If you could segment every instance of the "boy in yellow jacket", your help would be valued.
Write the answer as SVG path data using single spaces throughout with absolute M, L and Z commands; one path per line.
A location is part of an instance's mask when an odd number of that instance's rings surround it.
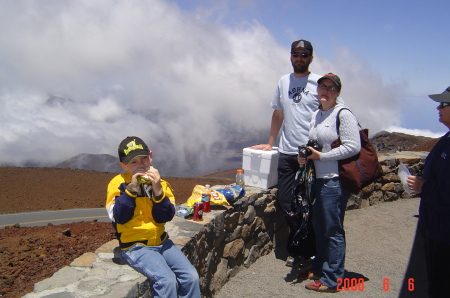
M 169 238 L 164 228 L 166 222 L 172 220 L 175 214 L 175 200 L 169 183 L 161 179 L 158 170 L 152 167 L 152 152 L 140 138 L 133 136 L 125 138 L 120 144 L 118 150 L 120 165 L 126 173 L 115 176 L 110 182 L 107 189 L 106 209 L 116 231 L 123 257 L 130 266 L 147 277 L 154 282 L 153 288 L 157 297 L 200 297 L 199 277 L 195 268 L 181 251 L 174 244 Z

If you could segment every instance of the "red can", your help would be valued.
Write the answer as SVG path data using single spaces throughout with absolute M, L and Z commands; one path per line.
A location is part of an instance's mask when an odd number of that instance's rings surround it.
M 203 202 L 195 202 L 194 205 L 193 220 L 198 221 L 204 220 L 203 219 Z
M 202 196 L 203 208 L 203 212 L 207 213 L 210 212 L 210 194 L 206 193 L 203 193 Z

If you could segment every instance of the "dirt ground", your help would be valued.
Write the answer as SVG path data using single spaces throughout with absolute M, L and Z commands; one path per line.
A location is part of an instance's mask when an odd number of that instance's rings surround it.
M 110 223 L 90 221 L 69 224 L 55 225 L 50 225 L 42 227 L 30 227 L 10 226 L 0 230 L 0 296 L 7 298 L 21 297 L 27 293 L 32 292 L 35 283 L 51 276 L 61 268 L 68 265 L 76 258 L 87 252 L 93 252 L 100 246 L 114 238 L 114 231 Z M 106 186 L 114 174 L 91 171 L 49 168 L 0 167 L 0 214 L 37 211 L 44 210 L 60 210 L 76 208 L 99 208 L 105 206 Z M 195 185 L 217 185 L 233 183 L 234 170 L 215 174 L 206 177 L 184 178 L 163 177 L 173 187 L 177 205 L 183 203 L 189 198 Z

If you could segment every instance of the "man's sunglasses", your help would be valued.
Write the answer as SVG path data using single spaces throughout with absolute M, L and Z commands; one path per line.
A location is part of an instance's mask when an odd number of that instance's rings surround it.
M 328 86 L 324 84 L 322 84 L 317 87 L 320 89 L 322 89 L 330 91 L 339 91 L 339 88 L 334 86 Z
M 446 106 L 450 106 L 450 103 L 448 102 L 441 102 L 438 107 L 440 108 L 438 109 L 441 109 L 445 107 Z
M 298 53 L 299 52 L 295 52 L 291 54 L 293 56 L 291 57 L 297 58 L 301 57 L 302 58 L 308 58 L 310 55 L 309 54 L 304 52 Z

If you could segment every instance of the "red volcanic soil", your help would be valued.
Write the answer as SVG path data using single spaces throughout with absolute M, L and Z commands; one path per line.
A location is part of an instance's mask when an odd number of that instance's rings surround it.
M 412 151 L 425 151 L 430 152 L 431 150 L 434 146 L 439 140 L 441 138 L 436 138 L 427 142 L 415 147 L 409 150 Z
M 68 265 L 76 258 L 87 252 L 93 252 L 100 246 L 114 238 L 114 232 L 111 223 L 91 221 L 38 227 L 21 227 L 17 225 L 0 229 L 0 297 L 20 297 L 32 291 L 35 283 L 51 276 L 61 268 Z M 60 210 L 78 208 L 100 208 L 105 206 L 107 184 L 116 174 L 79 170 L 47 168 L 0 167 L 0 214 L 49 210 Z M 199 184 L 203 185 L 207 184 L 214 185 L 233 183 L 234 170 L 205 177 L 189 178 L 181 178 L 163 177 L 173 187 L 177 205 L 183 203 L 189 198 L 195 185 Z

